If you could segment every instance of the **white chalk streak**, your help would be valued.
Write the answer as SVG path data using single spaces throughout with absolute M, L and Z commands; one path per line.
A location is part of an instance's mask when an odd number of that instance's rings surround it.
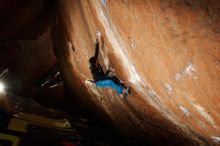
M 220 137 L 214 136 L 211 137 L 215 142 L 220 143 Z
M 202 106 L 195 104 L 193 104 L 197 111 L 206 119 L 208 119 L 206 120 L 214 126 L 212 127 L 216 127 L 215 123 L 213 119 L 205 110 Z
M 190 116 L 191 115 L 188 109 L 182 106 L 179 106 L 179 107 L 186 116 Z
M 105 30 L 107 37 L 109 40 L 110 44 L 111 44 L 114 51 L 118 58 L 122 61 L 122 66 L 123 64 L 124 70 L 126 70 L 128 72 L 129 78 L 130 81 L 135 84 L 136 83 L 137 85 L 140 81 L 140 78 L 135 69 L 133 65 L 133 64 L 130 63 L 131 61 L 127 56 L 125 52 L 125 50 L 126 50 L 122 40 L 118 34 L 117 33 L 116 28 L 112 25 L 111 24 L 110 19 L 109 21 L 107 17 L 104 13 L 101 7 L 95 6 L 93 6 L 97 8 L 98 18 L 102 24 Z
M 195 65 L 193 63 L 189 62 L 188 63 L 181 72 L 177 73 L 175 77 L 175 78 L 178 82 L 184 74 L 186 74 L 190 76 L 193 76 L 194 77 L 192 78 L 197 79 L 197 76 L 194 76 L 193 75 L 193 72 L 196 72 Z

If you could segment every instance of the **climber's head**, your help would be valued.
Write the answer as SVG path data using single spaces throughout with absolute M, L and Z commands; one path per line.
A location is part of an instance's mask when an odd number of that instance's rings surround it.
M 89 59 L 90 66 L 93 65 L 99 64 L 98 63 L 98 59 L 95 57 L 93 57 Z

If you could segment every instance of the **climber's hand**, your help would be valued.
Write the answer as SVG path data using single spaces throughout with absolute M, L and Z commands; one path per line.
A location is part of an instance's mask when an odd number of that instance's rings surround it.
M 99 40 L 101 39 L 101 33 L 102 32 L 98 31 L 96 33 L 96 39 Z
M 91 83 L 95 83 L 95 81 L 93 80 L 86 80 Z

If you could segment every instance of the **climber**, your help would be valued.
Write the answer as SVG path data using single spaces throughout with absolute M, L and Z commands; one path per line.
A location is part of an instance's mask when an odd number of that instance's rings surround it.
M 116 76 L 112 75 L 111 71 L 109 70 L 108 69 L 105 73 L 103 70 L 100 64 L 99 65 L 98 55 L 100 46 L 100 42 L 102 46 L 101 33 L 99 32 L 97 32 L 97 35 L 95 47 L 95 55 L 89 59 L 90 67 L 91 72 L 93 76 L 93 81 L 90 80 L 90 82 L 92 82 L 96 84 L 96 86 L 104 87 L 105 86 L 110 86 L 116 90 L 120 95 L 121 93 L 123 98 L 127 96 L 128 95 L 130 91 L 130 87 L 126 87 Z

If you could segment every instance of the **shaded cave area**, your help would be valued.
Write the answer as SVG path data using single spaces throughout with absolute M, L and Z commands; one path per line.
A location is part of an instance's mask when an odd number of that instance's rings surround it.
M 14 144 L 18 146 L 52 145 L 57 146 L 122 146 L 137 145 L 141 146 L 154 145 L 212 146 L 220 144 L 220 101 L 218 97 L 220 93 L 219 78 L 220 68 L 219 63 L 220 57 L 219 42 L 220 4 L 217 0 L 207 1 L 180 1 L 158 0 L 150 2 L 142 0 L 134 1 L 121 0 L 117 1 L 109 0 L 26 0 L 1 0 L 0 5 L 0 32 L 0 80 L 5 86 L 5 91 L 0 94 L 0 145 L 7 146 Z M 100 53 L 99 60 L 104 69 L 112 69 L 117 76 L 132 89 L 126 100 L 110 87 L 101 88 L 87 83 L 92 77 L 89 68 L 89 58 L 94 54 L 97 31 L 101 32 L 104 45 Z M 207 96 L 208 104 L 199 97 Z M 197 74 L 196 69 L 204 71 L 201 75 Z M 202 46 L 210 50 L 196 50 Z M 195 95 L 199 95 L 198 99 Z

